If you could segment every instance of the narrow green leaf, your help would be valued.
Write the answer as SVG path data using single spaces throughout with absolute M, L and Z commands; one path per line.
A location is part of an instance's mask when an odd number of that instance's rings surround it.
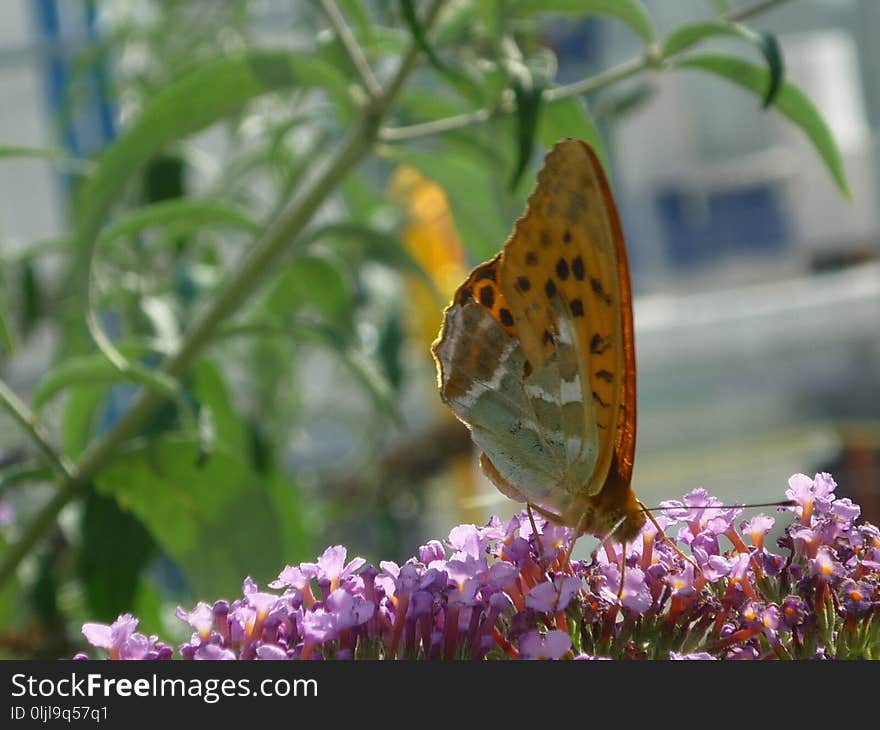
M 112 204 L 121 193 L 125 182 L 165 145 L 201 130 L 238 111 L 248 102 L 262 94 L 287 88 L 319 87 L 325 89 L 332 98 L 344 104 L 348 103 L 347 81 L 334 69 L 319 60 L 282 51 L 257 50 L 211 61 L 178 78 L 152 97 L 137 120 L 101 155 L 95 172 L 84 185 L 78 197 L 77 239 L 81 248 L 89 249 Z
M 537 132 L 538 138 L 542 144 L 549 148 L 562 139 L 571 137 L 585 141 L 595 150 L 605 170 L 609 171 L 609 163 L 606 150 L 598 129 L 584 103 L 581 99 L 572 97 L 561 101 L 546 105 L 541 114 Z
M 23 146 L 7 145 L 0 145 L 0 158 L 6 158 L 25 157 L 54 160 L 65 160 L 69 158 L 69 153 L 62 149 L 52 148 L 43 148 Z
M 783 80 L 784 70 L 782 55 L 777 39 L 773 34 L 755 31 L 741 24 L 721 19 L 715 19 L 681 26 L 671 33 L 664 42 L 661 55 L 666 58 L 680 53 L 709 38 L 724 36 L 741 38 L 758 48 L 764 57 L 769 71 L 769 80 L 763 96 L 763 103 L 766 108 L 770 105 L 778 92 Z
M 11 328 L 7 320 L 7 308 L 2 276 L 3 271 L 0 271 L 0 353 L 4 350 L 8 353 L 13 353 L 15 349 L 15 342 L 13 337 Z
M 323 226 L 312 231 L 302 242 L 306 246 L 317 241 L 330 241 L 330 245 L 345 251 L 345 241 L 357 246 L 364 258 L 384 264 L 421 278 L 428 286 L 435 287 L 434 282 L 397 237 L 369 226 L 356 223 L 338 223 Z
M 325 256 L 303 255 L 296 258 L 289 264 L 272 287 L 266 299 L 266 309 L 283 322 L 294 316 L 317 314 L 320 319 L 349 336 L 354 332 L 353 307 L 348 285 L 339 268 Z
M 211 226 L 235 228 L 251 233 L 259 232 L 260 226 L 247 212 L 223 201 L 177 198 L 147 205 L 120 216 L 114 223 L 102 231 L 100 238 L 100 246 L 109 245 L 156 226 L 184 226 L 189 230 Z
M 554 13 L 561 13 L 578 17 L 593 15 L 612 17 L 626 24 L 643 39 L 647 45 L 655 40 L 655 30 L 653 20 L 642 2 L 638 0 L 516 0 L 510 12 L 515 15 L 524 15 L 541 12 Z
M 132 375 L 122 372 L 106 359 L 102 352 L 88 355 L 69 358 L 48 372 L 36 387 L 32 399 L 32 406 L 35 411 L 39 411 L 55 395 L 68 388 L 79 385 L 92 385 L 99 383 L 107 385 L 120 382 L 130 382 L 134 379 Z M 124 346 L 119 349 L 128 357 L 143 355 L 148 349 L 143 346 Z
M 823 160 L 838 188 L 847 199 L 851 199 L 842 158 L 830 129 L 820 113 L 804 92 L 790 82 L 783 81 L 773 103 L 776 108 L 806 134 Z M 705 71 L 727 79 L 760 96 L 764 94 L 769 82 L 769 70 L 737 57 L 717 54 L 707 54 L 676 61 L 676 67 Z
M 98 415 L 98 409 L 106 394 L 106 384 L 100 382 L 96 384 L 89 382 L 88 384 L 73 386 L 64 403 L 61 420 L 61 444 L 63 453 L 72 460 L 76 460 L 85 449 L 91 439 Z
M 508 185 L 509 192 L 513 192 L 516 188 L 531 159 L 541 108 L 543 86 L 535 81 L 533 76 L 529 83 L 519 77 L 513 77 L 512 86 L 516 101 L 516 163 Z
M 443 62 L 437 55 L 427 38 L 417 16 L 413 0 L 400 0 L 403 17 L 413 38 L 425 54 L 434 68 L 442 75 L 451 81 L 454 86 L 467 96 L 474 96 L 476 92 L 473 83 L 458 70 Z

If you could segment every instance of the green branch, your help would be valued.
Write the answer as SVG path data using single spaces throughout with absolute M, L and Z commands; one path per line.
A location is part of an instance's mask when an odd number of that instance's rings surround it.
M 0 404 L 13 418 L 36 446 L 42 455 L 55 472 L 61 477 L 66 479 L 72 477 L 73 467 L 65 457 L 57 452 L 51 443 L 43 426 L 27 406 L 4 382 L 0 380 Z
M 513 89 L 507 89 L 502 93 L 500 103 L 496 107 L 479 109 L 475 111 L 418 124 L 396 127 L 387 127 L 380 130 L 380 138 L 383 142 L 394 143 L 452 131 L 485 123 L 497 117 L 515 112 L 516 106 Z M 599 90 L 650 69 L 657 68 L 664 60 L 654 48 L 613 68 L 583 80 L 545 90 L 542 96 L 542 103 L 552 103 Z M 731 22 L 740 22 L 764 13 L 792 0 L 762 0 L 722 17 Z

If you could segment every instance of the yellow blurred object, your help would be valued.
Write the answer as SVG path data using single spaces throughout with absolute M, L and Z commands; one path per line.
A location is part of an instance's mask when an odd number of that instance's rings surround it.
M 436 337 L 442 320 L 442 309 L 451 298 L 458 283 L 468 271 L 464 252 L 445 193 L 441 187 L 410 165 L 400 165 L 392 176 L 389 188 L 391 198 L 404 209 L 407 219 L 401 238 L 408 250 L 429 276 L 444 300 L 438 304 L 436 296 L 424 282 L 410 277 L 407 283 L 413 306 L 409 308 L 411 331 L 427 349 Z
M 401 165 L 395 170 L 389 185 L 389 194 L 392 200 L 401 207 L 407 217 L 400 239 L 436 286 L 434 291 L 422 280 L 412 277 L 407 277 L 407 290 L 412 306 L 408 307 L 407 329 L 424 349 L 426 361 L 431 362 L 429 350 L 440 329 L 444 307 L 451 299 L 458 284 L 469 270 L 464 251 L 445 192 L 438 184 L 422 175 L 420 171 L 409 165 Z M 473 455 L 469 453 L 450 460 L 440 479 L 453 484 L 455 492 L 454 505 L 457 521 L 484 522 L 486 516 L 481 510 L 465 507 L 473 502 L 477 487 L 477 475 Z M 439 419 L 454 418 L 439 398 L 433 398 Z M 438 292 L 443 300 L 438 302 Z

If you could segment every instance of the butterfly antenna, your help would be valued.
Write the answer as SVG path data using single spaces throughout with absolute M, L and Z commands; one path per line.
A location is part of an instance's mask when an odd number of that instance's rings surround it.
M 681 557 L 695 568 L 695 570 L 700 571 L 700 569 L 691 557 L 685 554 L 672 540 L 663 529 L 651 512 L 650 508 L 647 508 L 640 500 L 639 503 L 640 506 L 654 526 L 664 541 Z
M 680 508 L 689 509 L 722 509 L 739 508 L 744 509 L 762 507 L 795 507 L 798 503 L 794 500 L 782 500 L 780 501 L 744 504 L 718 505 L 714 504 L 708 505 L 685 505 Z M 643 503 L 639 502 L 642 509 L 650 516 L 650 512 L 671 509 L 678 509 L 679 507 L 660 506 L 652 507 L 647 507 Z

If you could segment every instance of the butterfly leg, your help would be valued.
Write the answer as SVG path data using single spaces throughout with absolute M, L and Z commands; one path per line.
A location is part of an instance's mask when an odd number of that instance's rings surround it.
M 535 522 L 531 503 L 527 503 L 526 506 L 527 512 L 532 530 L 535 537 L 538 550 L 540 563 L 543 564 L 545 555 L 544 550 L 537 527 Z
M 699 567 L 692 558 L 685 554 L 671 539 L 665 532 L 659 524 L 649 509 L 639 500 L 639 505 L 644 511 L 649 519 L 657 530 L 662 539 L 668 543 L 678 555 L 693 566 L 695 570 L 700 571 Z

